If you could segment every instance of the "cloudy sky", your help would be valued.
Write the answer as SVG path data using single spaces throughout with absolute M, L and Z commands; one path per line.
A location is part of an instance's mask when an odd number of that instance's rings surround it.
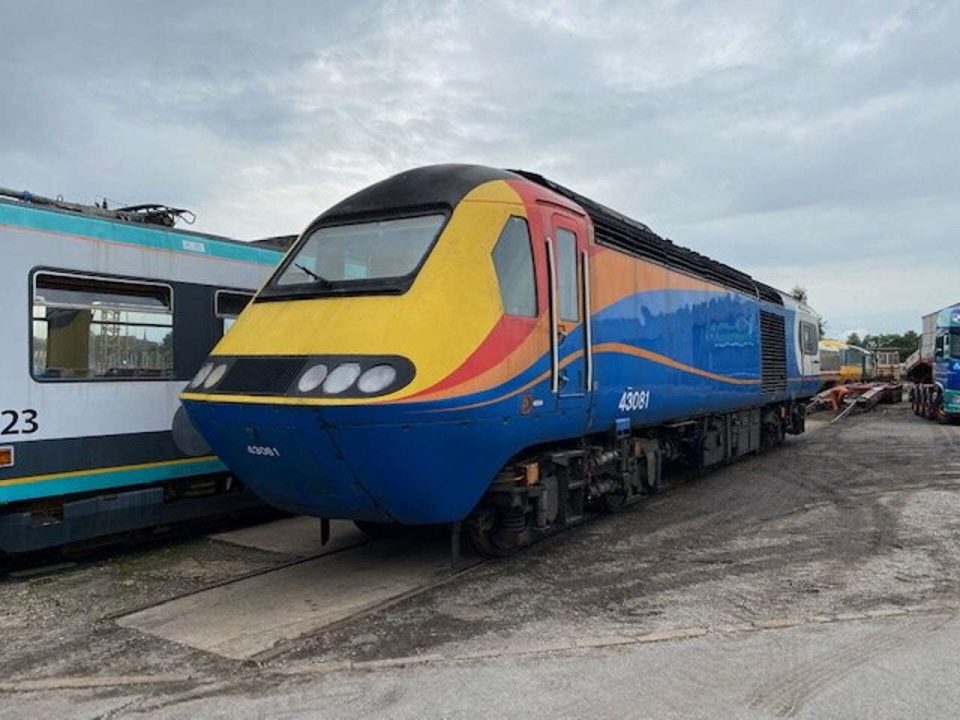
M 409 167 L 440 162 L 470 162 L 535 170 L 638 219 L 675 240 L 785 289 L 801 284 L 828 323 L 828 335 L 919 329 L 919 314 L 960 300 L 960 269 L 955 263 L 960 211 L 960 3 L 940 2 L 560 2 L 183 2 L 30 2 L 0 0 L 0 185 L 87 202 L 104 196 L 118 203 L 157 201 L 192 208 L 200 217 L 194 229 L 246 239 L 297 232 L 321 210 L 367 184 Z

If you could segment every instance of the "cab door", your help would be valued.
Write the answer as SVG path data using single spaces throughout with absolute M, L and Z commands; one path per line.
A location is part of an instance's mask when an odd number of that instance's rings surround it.
M 949 336 L 944 331 L 940 330 L 935 337 L 934 351 L 933 376 L 934 382 L 944 387 L 947 386 L 949 363 L 946 361 L 949 354 Z
M 550 308 L 552 389 L 558 409 L 576 414 L 581 432 L 586 430 L 593 399 L 592 327 L 590 322 L 589 263 L 587 229 L 583 218 L 553 206 L 543 208 L 546 239 L 550 297 Z
M 821 360 L 819 350 L 819 340 L 817 326 L 811 322 L 800 319 L 799 324 L 800 352 L 800 372 L 803 377 L 812 377 L 819 376 L 821 369 Z

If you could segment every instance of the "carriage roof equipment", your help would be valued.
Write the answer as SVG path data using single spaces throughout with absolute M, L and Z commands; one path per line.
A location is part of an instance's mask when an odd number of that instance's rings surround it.
M 66 201 L 62 197 L 52 198 L 25 191 L 16 191 L 0 186 L 0 202 L 16 201 L 25 205 L 101 219 L 131 223 L 140 226 L 156 226 L 227 243 L 252 246 L 281 252 L 285 252 L 297 239 L 297 235 L 282 235 L 247 241 L 237 240 L 221 236 L 174 228 L 177 220 L 192 226 L 196 219 L 196 214 L 189 210 L 156 203 L 150 203 L 113 208 L 109 207 L 106 199 L 100 204 L 91 205 Z
M 113 208 L 109 208 L 106 198 L 101 204 L 90 205 L 65 201 L 62 197 L 51 198 L 26 191 L 17 191 L 0 187 L 0 197 L 7 197 L 28 204 L 44 206 L 60 210 L 110 219 L 143 224 L 156 225 L 172 228 L 179 219 L 191 226 L 196 220 L 195 214 L 189 210 L 156 203 L 150 203 Z

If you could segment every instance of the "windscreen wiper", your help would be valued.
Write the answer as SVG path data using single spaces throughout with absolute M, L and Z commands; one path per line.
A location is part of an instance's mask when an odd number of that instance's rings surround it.
M 299 263 L 293 263 L 295 267 L 302 271 L 313 279 L 317 283 L 326 287 L 331 286 L 332 282 L 324 278 L 304 265 Z
M 299 263 L 294 263 L 294 266 L 315 280 L 318 281 L 322 280 L 321 276 L 314 272 L 304 265 Z

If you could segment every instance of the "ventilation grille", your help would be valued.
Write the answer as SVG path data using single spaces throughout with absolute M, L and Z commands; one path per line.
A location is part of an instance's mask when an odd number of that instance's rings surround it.
M 786 390 L 787 373 L 786 368 L 786 343 L 784 318 L 776 314 L 760 311 L 760 320 L 762 360 L 762 392 L 774 392 Z
M 215 390 L 224 393 L 257 394 L 284 394 L 303 369 L 307 358 L 297 357 L 271 357 L 267 358 L 241 357 L 235 361 Z

